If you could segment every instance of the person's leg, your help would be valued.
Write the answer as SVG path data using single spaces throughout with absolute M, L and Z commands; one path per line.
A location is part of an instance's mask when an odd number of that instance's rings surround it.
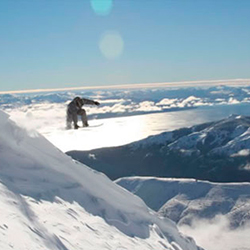
M 75 114 L 72 114 L 72 117 L 74 125 L 74 129 L 78 129 L 80 127 L 77 125 L 78 119 L 77 113 L 73 113 Z
M 81 116 L 81 120 L 82 120 L 83 127 L 85 127 L 90 126 L 88 124 L 86 112 L 84 109 L 82 109 L 78 111 L 77 114 Z
M 71 129 L 71 125 L 73 120 L 72 116 L 68 111 L 67 113 L 66 124 L 66 128 L 69 129 Z

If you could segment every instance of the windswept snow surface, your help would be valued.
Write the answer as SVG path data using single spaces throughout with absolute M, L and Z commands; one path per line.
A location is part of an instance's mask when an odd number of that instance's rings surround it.
M 195 241 L 207 250 L 250 250 L 250 240 L 249 236 L 250 232 L 250 183 L 214 183 L 206 181 L 199 181 L 192 179 L 178 179 L 166 178 L 144 177 L 128 177 L 117 180 L 116 183 L 142 198 L 148 206 L 159 212 L 160 215 L 170 218 L 176 222 L 181 231 L 194 237 Z
M 92 170 L 86 166 L 74 161 L 56 148 L 37 132 L 31 132 L 19 127 L 4 113 L 0 110 L 0 206 L 1 210 L 0 217 L 0 248 L 5 250 L 12 249 L 51 249 L 71 250 L 112 249 L 116 250 L 133 249 L 147 249 L 194 250 L 199 249 L 191 238 L 181 235 L 177 229 L 175 223 L 167 219 L 160 218 L 154 211 L 148 208 L 142 200 L 112 182 L 104 175 Z

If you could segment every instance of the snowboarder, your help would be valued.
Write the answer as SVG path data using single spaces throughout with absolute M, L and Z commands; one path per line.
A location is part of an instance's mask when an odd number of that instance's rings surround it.
M 78 115 L 81 116 L 83 127 L 85 127 L 89 126 L 88 124 L 86 112 L 83 108 L 82 110 L 82 106 L 86 104 L 91 105 L 100 105 L 100 103 L 99 102 L 83 98 L 77 97 L 76 97 L 68 104 L 67 109 L 67 119 L 66 121 L 67 125 L 67 129 L 70 129 L 71 127 L 72 121 L 74 124 L 74 129 L 78 129 L 80 127 L 77 125 L 78 119 Z

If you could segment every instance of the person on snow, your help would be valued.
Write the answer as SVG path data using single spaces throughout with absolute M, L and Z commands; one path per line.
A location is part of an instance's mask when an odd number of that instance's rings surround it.
M 67 119 L 66 121 L 67 125 L 67 129 L 70 129 L 71 127 L 72 121 L 74 124 L 74 129 L 78 129 L 79 127 L 77 124 L 78 120 L 78 116 L 81 116 L 83 127 L 85 127 L 89 126 L 88 124 L 86 112 L 83 108 L 82 110 L 82 106 L 86 104 L 89 105 L 100 105 L 100 103 L 99 102 L 83 98 L 77 97 L 76 97 L 68 104 L 67 109 Z

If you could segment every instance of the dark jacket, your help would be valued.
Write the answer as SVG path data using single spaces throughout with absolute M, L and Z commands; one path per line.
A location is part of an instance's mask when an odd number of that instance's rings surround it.
M 77 97 L 75 97 L 68 105 L 68 110 L 67 108 L 68 113 L 72 114 L 76 114 L 80 109 L 81 111 L 82 106 L 86 104 L 89 105 L 99 105 L 99 103 L 95 101 L 83 98 Z

